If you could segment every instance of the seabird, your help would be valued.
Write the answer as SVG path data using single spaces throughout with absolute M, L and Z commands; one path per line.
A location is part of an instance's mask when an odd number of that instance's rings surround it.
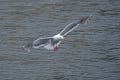
M 75 29 L 79 26 L 81 25 L 79 24 L 84 24 L 89 20 L 89 16 L 85 16 L 87 17 L 82 17 L 82 18 L 76 21 L 69 24 L 59 33 L 58 34 L 51 37 L 41 38 L 39 38 L 35 40 L 31 43 L 27 44 L 23 46 L 23 49 L 28 51 L 29 52 L 30 52 L 30 48 L 39 49 L 42 45 L 45 49 L 50 50 L 52 50 L 57 51 L 58 49 L 58 47 L 61 42 L 67 34 Z

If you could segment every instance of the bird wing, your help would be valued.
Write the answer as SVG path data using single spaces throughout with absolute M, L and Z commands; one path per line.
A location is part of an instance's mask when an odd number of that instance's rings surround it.
M 59 45 L 61 41 L 59 40 L 54 40 L 54 38 L 52 37 L 48 37 L 46 38 L 39 38 L 34 41 L 33 40 L 32 46 L 33 44 L 33 48 L 38 48 L 42 46 L 44 46 L 44 48 L 49 49 L 53 49 L 56 44 L 58 46 Z
M 63 36 L 67 35 L 68 33 L 77 28 L 80 24 L 84 24 L 88 19 L 90 17 L 83 17 L 83 18 L 77 21 L 71 23 L 66 26 L 59 34 Z
M 48 37 L 46 38 L 39 38 L 34 41 L 33 42 L 32 44 L 34 48 L 40 48 L 38 47 L 43 46 L 49 43 L 50 42 L 52 42 L 50 41 L 54 39 L 52 37 Z
M 62 42 L 60 41 L 58 41 L 57 44 L 57 46 Z

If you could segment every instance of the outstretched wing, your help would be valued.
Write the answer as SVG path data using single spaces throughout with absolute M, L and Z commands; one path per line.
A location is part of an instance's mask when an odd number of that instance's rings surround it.
M 39 38 L 34 41 L 33 40 L 32 46 L 33 44 L 33 48 L 39 48 L 40 46 L 44 46 L 50 42 L 50 41 L 54 39 L 52 37 L 48 37 L 46 38 Z
M 29 43 L 23 46 L 23 49 L 28 51 L 29 52 L 30 52 L 30 48 L 36 48 L 37 49 L 41 47 L 42 46 L 47 49 L 50 50 L 50 49 L 54 49 L 54 47 L 59 45 L 61 42 L 60 40 L 55 40 L 51 37 L 46 37 L 48 38 L 39 38 L 34 41 L 31 43 Z
M 87 21 L 89 17 L 83 17 L 83 18 L 75 22 L 73 22 L 67 25 L 59 34 L 63 36 L 67 35 L 67 34 L 76 28 L 81 24 L 83 24 Z
M 33 40 L 32 46 L 33 44 L 33 48 L 38 48 L 42 46 L 45 46 L 43 47 L 49 50 L 50 49 L 54 49 L 54 46 L 58 46 L 59 45 L 61 41 L 59 40 L 55 40 L 51 37 L 46 37 L 48 38 L 39 38 L 34 41 Z

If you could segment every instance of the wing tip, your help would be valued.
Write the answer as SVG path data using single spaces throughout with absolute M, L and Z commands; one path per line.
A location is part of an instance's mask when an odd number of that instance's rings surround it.
M 30 43 L 25 45 L 24 46 L 23 44 L 22 49 L 28 52 L 30 52 L 31 47 L 32 49 L 32 44 Z
M 91 19 L 92 16 L 93 18 L 93 15 L 89 15 L 91 16 L 84 16 L 79 19 L 80 23 L 84 24 L 86 22 Z

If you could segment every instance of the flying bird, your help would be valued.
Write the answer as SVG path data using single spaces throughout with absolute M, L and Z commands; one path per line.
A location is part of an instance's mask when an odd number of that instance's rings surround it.
M 23 49 L 28 51 L 29 52 L 30 52 L 30 48 L 39 49 L 42 45 L 45 49 L 50 50 L 52 50 L 57 51 L 58 49 L 58 47 L 61 42 L 67 34 L 75 29 L 79 26 L 81 25 L 79 24 L 84 24 L 88 21 L 89 17 L 90 16 L 85 16 L 87 17 L 82 17 L 81 19 L 76 21 L 69 24 L 59 33 L 58 34 L 51 37 L 41 38 L 39 38 L 35 40 L 31 43 L 29 43 L 23 46 Z

